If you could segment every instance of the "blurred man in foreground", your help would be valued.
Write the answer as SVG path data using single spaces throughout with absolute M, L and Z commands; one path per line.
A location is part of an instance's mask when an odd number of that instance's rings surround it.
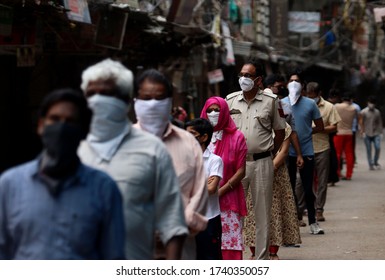
M 37 260 L 56 259 L 124 259 L 124 227 L 121 195 L 114 181 L 105 173 L 89 167 L 81 163 L 77 155 L 77 149 L 80 142 L 87 134 L 91 117 L 91 113 L 87 106 L 87 102 L 81 94 L 70 89 L 64 89 L 55 91 L 46 97 L 42 104 L 38 126 L 38 132 L 42 139 L 44 150 L 37 159 L 11 169 L 4 173 L 0 179 L 0 259 L 33 259 Z

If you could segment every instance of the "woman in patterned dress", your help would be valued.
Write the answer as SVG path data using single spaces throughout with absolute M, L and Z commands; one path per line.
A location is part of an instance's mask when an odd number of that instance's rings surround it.
M 291 128 L 287 123 L 285 131 L 285 139 L 281 147 L 275 156 L 273 162 L 275 170 L 273 185 L 273 194 L 271 215 L 270 228 L 270 248 L 269 246 L 270 259 L 276 260 L 279 259 L 277 253 L 280 246 L 284 245 L 301 244 L 300 232 L 298 223 L 296 206 L 285 161 L 288 154 L 292 132 Z M 248 214 L 245 219 L 244 230 L 244 239 L 245 245 L 249 247 L 252 253 L 255 245 L 254 235 L 255 233 L 255 227 L 251 201 L 251 197 L 248 194 L 247 199 Z
M 221 213 L 222 231 L 222 255 L 224 260 L 243 260 L 242 218 L 247 214 L 245 197 L 241 181 L 245 175 L 245 171 L 247 147 L 245 138 L 242 132 L 237 129 L 235 124 L 230 115 L 229 108 L 225 100 L 220 97 L 212 97 L 207 100 L 201 113 L 201 117 L 209 120 L 214 128 L 214 133 L 210 144 L 208 147 L 213 153 L 221 157 L 224 165 L 223 176 L 218 193 Z

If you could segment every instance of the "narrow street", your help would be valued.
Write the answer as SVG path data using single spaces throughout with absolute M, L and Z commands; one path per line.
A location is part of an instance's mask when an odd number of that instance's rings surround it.
M 326 220 L 325 222 L 320 222 L 320 226 L 325 230 L 325 235 L 311 235 L 309 232 L 309 226 L 301 228 L 301 232 L 302 244 L 298 247 L 281 247 L 278 254 L 280 258 L 286 260 L 385 260 L 385 156 L 385 142 L 383 138 L 382 145 L 383 150 L 380 159 L 382 170 L 369 171 L 366 155 L 366 150 L 362 138 L 357 137 L 357 146 L 356 148 L 357 160 L 354 170 L 352 181 L 340 181 L 333 187 L 328 187 L 328 192 L 324 215 Z M 307 217 L 303 218 L 307 223 Z
M 278 254 L 281 260 L 385 260 L 385 155 L 385 140 L 382 138 L 382 153 L 380 157 L 381 170 L 370 171 L 368 167 L 365 145 L 362 138 L 358 136 L 356 145 L 357 163 L 354 169 L 353 177 L 351 181 L 340 181 L 333 187 L 328 187 L 327 201 L 324 214 L 326 221 L 318 223 L 325 230 L 325 235 L 310 235 L 308 226 L 300 228 L 301 232 L 302 244 L 298 247 L 280 247 Z M 246 260 L 251 256 L 247 247 L 244 253 L 244 259 Z M 304 220 L 307 224 L 307 218 L 305 215 Z

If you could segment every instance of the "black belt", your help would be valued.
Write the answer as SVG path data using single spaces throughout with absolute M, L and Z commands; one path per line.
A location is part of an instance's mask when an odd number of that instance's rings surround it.
M 266 151 L 266 152 L 257 153 L 253 153 L 253 157 L 254 161 L 264 158 L 271 156 L 271 152 L 270 151 Z

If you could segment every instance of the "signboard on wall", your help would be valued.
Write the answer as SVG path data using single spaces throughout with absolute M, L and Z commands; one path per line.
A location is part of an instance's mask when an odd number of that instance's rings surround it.
M 377 23 L 381 23 L 382 21 L 382 17 L 385 17 L 385 7 L 381 7 L 377 8 L 373 8 L 373 11 L 376 24 Z
M 319 12 L 309 12 L 295 11 L 291 11 L 293 12 L 289 12 L 289 22 L 288 27 L 289 31 L 293 32 L 302 33 L 315 33 L 320 31 L 320 24 L 321 16 Z
M 71 20 L 86 23 L 91 24 L 91 19 L 89 11 L 88 6 L 87 0 L 64 0 L 64 7 L 69 10 L 70 10 L 67 14 L 68 18 Z
M 127 5 L 132 8 L 139 9 L 139 5 L 138 0 L 116 0 L 115 4 L 120 4 Z
M 288 33 L 288 4 L 287 0 L 271 0 L 270 11 L 270 23 L 271 45 L 274 46 L 279 45 L 287 41 Z
M 215 84 L 224 81 L 224 77 L 223 73 L 221 69 L 216 69 L 207 73 L 209 82 L 209 84 Z

